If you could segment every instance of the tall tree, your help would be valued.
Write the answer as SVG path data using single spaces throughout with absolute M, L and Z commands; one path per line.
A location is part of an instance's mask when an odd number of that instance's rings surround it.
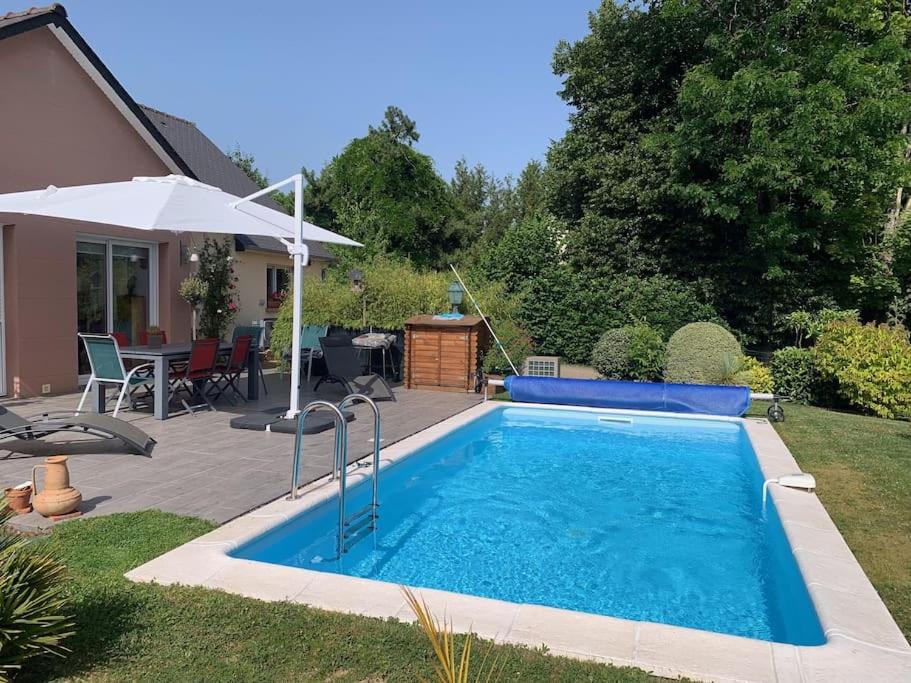
M 389 136 L 393 141 L 411 146 L 421 138 L 416 129 L 416 123 L 399 108 L 394 106 L 388 106 L 384 114 L 384 119 L 377 128 L 369 127 L 369 132 L 376 133 Z
M 399 110 L 392 107 L 387 110 L 384 122 L 375 128 L 371 127 L 367 135 L 352 141 L 317 175 L 308 171 L 308 190 L 305 196 L 307 212 L 326 226 L 365 244 L 366 254 L 383 253 L 407 257 L 417 265 L 424 267 L 445 264 L 445 255 L 459 246 L 458 234 L 453 224 L 454 207 L 450 189 L 436 171 L 431 158 L 410 147 L 419 137 L 412 121 Z
M 908 20 L 898 0 L 765 0 L 761 2 L 656 0 L 643 7 L 605 2 L 590 18 L 591 33 L 576 44 L 558 46 L 554 70 L 564 78 L 563 98 L 575 108 L 567 135 L 550 149 L 550 206 L 573 225 L 569 252 L 580 268 L 667 272 L 686 279 L 708 276 L 715 282 L 720 306 L 734 325 L 760 337 L 768 333 L 777 311 L 820 297 L 851 304 L 867 267 L 869 246 L 882 240 L 884 215 L 910 174 L 902 131 L 909 109 Z
M 253 155 L 242 150 L 239 146 L 235 145 L 235 147 L 228 151 L 227 155 L 235 165 L 243 171 L 254 183 L 259 189 L 264 189 L 270 185 L 270 180 L 257 166 Z M 270 193 L 270 197 L 280 204 L 287 213 L 293 214 L 294 208 L 294 201 L 293 192 L 287 192 L 275 191 Z

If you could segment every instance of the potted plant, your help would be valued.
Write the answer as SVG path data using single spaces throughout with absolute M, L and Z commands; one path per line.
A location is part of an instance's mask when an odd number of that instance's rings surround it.
M 162 347 L 163 337 L 161 330 L 158 326 L 149 326 L 147 335 L 148 339 L 147 345 L 151 348 L 158 348 Z
M 4 495 L 9 508 L 17 514 L 26 514 L 32 511 L 32 507 L 30 501 L 32 493 L 31 485 L 25 483 L 15 487 L 5 489 Z
M 208 284 L 197 275 L 193 274 L 187 277 L 181 282 L 178 292 L 179 296 L 191 306 L 192 322 L 192 338 L 196 339 L 197 319 L 197 312 L 207 295 L 208 289 Z

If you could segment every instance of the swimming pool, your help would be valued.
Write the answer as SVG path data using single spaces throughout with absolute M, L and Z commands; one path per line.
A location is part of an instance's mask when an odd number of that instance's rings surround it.
M 340 559 L 335 557 L 336 505 L 332 498 L 230 552 L 232 557 L 510 601 L 686 627 L 796 645 L 820 645 L 826 640 L 773 504 L 761 509 L 762 473 L 741 421 L 631 415 L 599 411 L 504 406 L 484 414 L 381 471 L 379 529 L 356 544 Z M 348 493 L 351 510 L 366 503 L 370 493 L 366 480 Z

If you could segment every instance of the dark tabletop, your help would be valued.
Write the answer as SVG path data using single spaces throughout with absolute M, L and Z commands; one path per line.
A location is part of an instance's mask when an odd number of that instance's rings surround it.
M 170 344 L 163 344 L 159 347 L 141 346 L 132 346 L 124 347 L 120 349 L 121 354 L 125 356 L 135 355 L 150 356 L 170 356 L 189 355 L 192 345 L 191 343 L 172 343 Z M 219 348 L 223 350 L 232 348 L 232 345 L 228 342 L 222 342 Z

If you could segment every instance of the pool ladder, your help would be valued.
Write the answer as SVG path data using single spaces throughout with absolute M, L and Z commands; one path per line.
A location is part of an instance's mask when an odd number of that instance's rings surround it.
M 362 394 L 349 394 L 336 405 L 324 400 L 313 401 L 306 405 L 299 415 L 295 435 L 294 454 L 290 494 L 288 500 L 295 500 L 298 496 L 301 454 L 303 445 L 303 431 L 307 415 L 319 409 L 329 410 L 333 415 L 335 426 L 335 438 L 333 464 L 330 480 L 338 480 L 338 509 L 337 552 L 339 558 L 359 540 L 376 529 L 378 501 L 378 481 L 381 422 L 378 408 L 373 400 Z M 347 423 L 343 410 L 350 405 L 361 402 L 369 405 L 374 415 L 374 447 L 372 463 L 372 494 L 370 503 L 350 515 L 346 515 L 348 448 Z

